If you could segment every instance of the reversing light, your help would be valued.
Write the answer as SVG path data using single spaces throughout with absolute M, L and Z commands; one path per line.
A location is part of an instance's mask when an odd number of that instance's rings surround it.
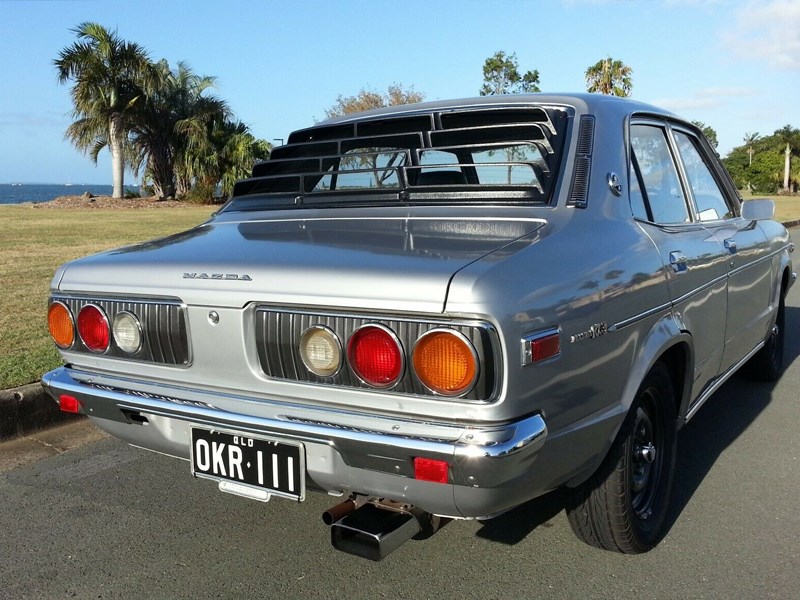
M 103 353 L 108 349 L 110 341 L 110 331 L 108 319 L 103 311 L 98 306 L 91 304 L 87 304 L 80 310 L 77 320 L 77 327 L 80 337 L 86 348 L 95 353 Z
M 347 350 L 348 360 L 355 374 L 363 381 L 369 385 L 379 388 L 387 388 L 397 383 L 403 374 L 404 366 L 404 354 L 400 343 L 396 335 L 383 325 L 369 324 L 361 327 L 350 337 Z
M 342 349 L 340 340 L 329 328 L 321 326 L 312 326 L 305 330 L 300 339 L 299 350 L 303 363 L 309 371 L 320 377 L 331 377 L 339 371 L 342 363 Z
M 58 347 L 64 349 L 71 347 L 74 341 L 74 324 L 72 314 L 68 307 L 60 301 L 55 301 L 50 304 L 48 311 L 48 326 L 51 336 Z
M 135 354 L 141 349 L 142 341 L 142 329 L 141 324 L 135 315 L 126 311 L 121 311 L 115 315 L 113 323 L 113 337 L 116 344 L 120 349 L 129 354 Z
M 446 484 L 449 480 L 448 478 L 449 466 L 446 461 L 420 457 L 414 457 L 414 475 L 415 479 L 420 480 Z
M 412 361 L 416 375 L 425 386 L 434 393 L 447 396 L 457 396 L 468 392 L 474 385 L 477 379 L 479 370 L 477 355 L 473 346 L 462 333 L 449 329 L 435 329 L 426 333 L 416 342 L 412 356 Z

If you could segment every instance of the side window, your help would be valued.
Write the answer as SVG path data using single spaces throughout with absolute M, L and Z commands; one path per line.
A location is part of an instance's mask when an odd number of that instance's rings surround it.
M 682 132 L 676 131 L 675 137 L 696 205 L 700 222 L 731 218 L 735 215 L 727 203 L 725 198 L 698 148 L 696 139 Z
M 652 220 L 657 223 L 669 224 L 690 222 L 690 216 L 682 188 L 663 128 L 649 125 L 631 125 L 631 147 L 634 160 L 633 168 L 638 170 L 638 178 L 632 178 L 631 186 L 635 181 L 643 187 L 640 191 L 650 209 Z

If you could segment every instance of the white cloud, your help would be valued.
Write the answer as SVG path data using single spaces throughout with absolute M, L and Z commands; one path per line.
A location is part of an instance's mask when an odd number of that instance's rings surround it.
M 773 68 L 793 70 L 800 70 L 800 3 L 796 0 L 771 0 L 766 2 L 762 1 L 752 1 L 735 11 L 735 24 L 732 31 L 724 34 L 725 43 L 739 56 L 745 58 L 763 60 Z
M 702 98 L 696 97 L 678 98 L 660 98 L 653 101 L 652 104 L 677 113 L 693 110 L 707 108 L 714 108 L 722 105 L 718 98 Z
M 70 121 L 67 115 L 63 114 L 59 114 L 53 111 L 43 111 L 42 113 L 20 112 L 0 112 L 0 127 L 7 128 L 39 128 L 66 127 Z
M 749 96 L 755 93 L 754 90 L 742 87 L 710 87 L 693 91 L 689 96 L 677 98 L 662 98 L 654 100 L 652 103 L 677 113 L 689 112 L 701 109 L 708 109 L 717 108 L 725 105 L 730 98 L 735 97 Z

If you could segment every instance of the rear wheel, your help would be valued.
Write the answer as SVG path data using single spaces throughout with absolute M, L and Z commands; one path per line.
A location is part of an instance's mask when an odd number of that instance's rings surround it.
M 588 481 L 573 491 L 568 508 L 568 519 L 576 535 L 588 544 L 604 549 L 626 553 L 643 553 L 654 547 L 662 537 L 673 479 L 676 451 L 676 426 L 674 389 L 668 369 L 663 363 L 657 363 L 644 380 L 622 428 L 601 467 Z

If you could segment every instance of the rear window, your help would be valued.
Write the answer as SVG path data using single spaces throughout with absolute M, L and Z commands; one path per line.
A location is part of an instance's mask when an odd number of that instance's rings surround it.
M 225 210 L 328 204 L 344 202 L 382 203 L 447 202 L 485 202 L 490 191 L 492 202 L 549 203 L 563 148 L 569 114 L 563 107 L 500 107 L 488 109 L 455 110 L 315 127 L 292 133 L 286 145 L 274 149 L 270 159 L 255 166 L 252 177 L 236 183 L 232 202 Z

